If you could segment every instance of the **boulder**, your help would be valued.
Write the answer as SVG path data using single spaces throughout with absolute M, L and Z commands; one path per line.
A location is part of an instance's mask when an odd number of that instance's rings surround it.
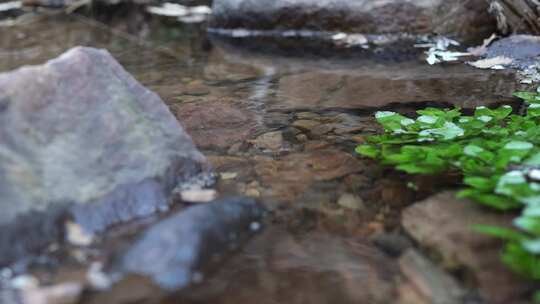
M 82 47 L 77 47 L 40 66 L 27 66 L 11 72 L 0 74 L 0 198 L 0 226 L 0 264 L 10 261 L 26 252 L 42 248 L 46 242 L 62 235 L 57 220 L 68 216 L 90 233 L 100 231 L 114 224 L 149 215 L 161 209 L 167 209 L 172 188 L 191 179 L 207 169 L 205 157 L 201 154 L 159 96 L 145 88 L 123 69 L 107 51 Z
M 462 0 L 456 1 L 434 0 L 391 0 L 383 1 L 361 0 L 216 0 L 213 3 L 213 18 L 210 26 L 218 28 L 236 29 L 240 28 L 262 30 L 298 30 L 337 31 L 354 32 L 370 34 L 396 34 L 400 33 L 421 34 L 428 34 L 433 33 L 458 37 L 468 39 L 480 38 L 487 33 L 491 32 L 496 26 L 495 18 L 489 15 L 487 0 Z

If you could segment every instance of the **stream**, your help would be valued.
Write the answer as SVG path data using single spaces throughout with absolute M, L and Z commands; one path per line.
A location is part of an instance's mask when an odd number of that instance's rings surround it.
M 220 196 L 245 195 L 259 199 L 271 214 L 265 230 L 205 275 L 203 282 L 185 292 L 154 298 L 154 290 L 141 278 L 130 278 L 108 292 L 86 292 L 80 303 L 257 303 L 261 304 L 282 303 L 394 303 L 402 291 L 403 279 L 397 257 L 416 244 L 404 232 L 400 224 L 402 210 L 413 203 L 452 186 L 445 178 L 413 177 L 405 179 L 405 175 L 355 155 L 354 148 L 368 137 L 381 131 L 373 117 L 375 111 L 388 109 L 409 115 L 424 106 L 473 108 L 477 106 L 516 102 L 510 94 L 520 88 L 512 73 L 505 71 L 485 71 L 459 64 L 428 66 L 420 49 L 395 46 L 375 50 L 332 46 L 307 38 L 287 38 L 277 42 L 271 38 L 257 37 L 231 38 L 208 33 L 204 23 L 185 24 L 146 14 L 141 8 L 127 6 L 112 13 L 95 10 L 84 15 L 51 13 L 30 16 L 7 31 L 0 28 L 0 72 L 8 71 L 24 65 L 40 64 L 77 45 L 105 48 L 141 83 L 160 95 L 214 167 L 220 178 L 216 187 Z M 101 242 L 83 253 L 91 259 L 100 260 L 115 248 L 129 241 L 141 229 L 157 219 L 149 219 L 112 229 Z M 80 253 L 68 251 L 57 255 L 58 269 L 51 273 L 46 265 L 37 267 L 34 274 L 45 282 L 55 283 L 80 278 L 86 268 L 75 257 Z M 476 298 L 474 284 L 466 284 L 472 300 Z M 417 184 L 414 190 L 407 181 Z

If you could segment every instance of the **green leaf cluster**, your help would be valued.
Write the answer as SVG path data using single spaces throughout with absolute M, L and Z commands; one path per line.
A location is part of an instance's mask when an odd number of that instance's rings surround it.
M 506 244 L 502 256 L 502 261 L 515 271 L 530 278 L 540 280 L 540 91 L 535 92 L 519 92 L 514 94 L 525 101 L 526 111 L 524 115 L 513 114 L 513 108 L 507 105 L 496 108 L 477 107 L 472 115 L 465 115 L 458 109 L 446 109 L 428 108 L 417 111 L 417 117 L 411 118 L 390 111 L 377 112 L 375 116 L 384 129 L 384 134 L 369 137 L 366 144 L 357 147 L 356 152 L 362 155 L 379 160 L 384 164 L 394 166 L 399 170 L 412 174 L 436 174 L 451 171 L 462 174 L 464 187 L 459 196 L 471 199 L 483 205 L 502 211 L 513 210 L 520 211 L 514 221 L 514 228 L 475 226 L 476 230 L 505 240 Z

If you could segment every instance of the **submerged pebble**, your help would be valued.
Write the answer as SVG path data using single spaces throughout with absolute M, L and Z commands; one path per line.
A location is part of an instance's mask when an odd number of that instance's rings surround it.
M 174 215 L 149 229 L 127 252 L 116 267 L 117 272 L 124 274 L 132 273 L 149 277 L 160 287 L 167 290 L 173 290 L 185 288 L 194 282 L 200 282 L 204 276 L 205 271 L 211 263 L 219 261 L 219 257 L 223 257 L 227 251 L 236 249 L 244 240 L 262 227 L 261 220 L 264 214 L 264 208 L 253 199 L 241 197 L 234 197 L 219 200 L 203 205 L 196 205 Z

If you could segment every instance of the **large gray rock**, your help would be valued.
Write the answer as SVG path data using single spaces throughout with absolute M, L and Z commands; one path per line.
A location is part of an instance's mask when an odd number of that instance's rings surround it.
M 404 33 L 419 34 L 435 33 L 446 35 L 452 35 L 463 38 L 478 38 L 494 29 L 496 25 L 495 19 L 487 13 L 488 3 L 484 0 L 459 0 L 455 1 L 437 0 L 285 0 L 214 0 L 212 26 L 220 28 L 242 28 L 264 30 L 308 29 L 313 30 L 334 30 L 372 34 Z
M 106 50 L 77 47 L 43 65 L 25 67 L 0 75 L 0 216 L 0 258 L 0 264 L 8 261 L 26 251 L 38 249 L 48 240 L 59 235 L 56 215 L 65 214 L 73 218 L 88 231 L 100 231 L 114 224 L 150 214 L 167 207 L 171 190 L 180 183 L 185 182 L 206 169 L 206 161 L 159 96 L 145 88 L 122 68 Z M 15 220 L 22 217 L 32 220 Z M 47 227 L 39 230 L 35 227 Z

